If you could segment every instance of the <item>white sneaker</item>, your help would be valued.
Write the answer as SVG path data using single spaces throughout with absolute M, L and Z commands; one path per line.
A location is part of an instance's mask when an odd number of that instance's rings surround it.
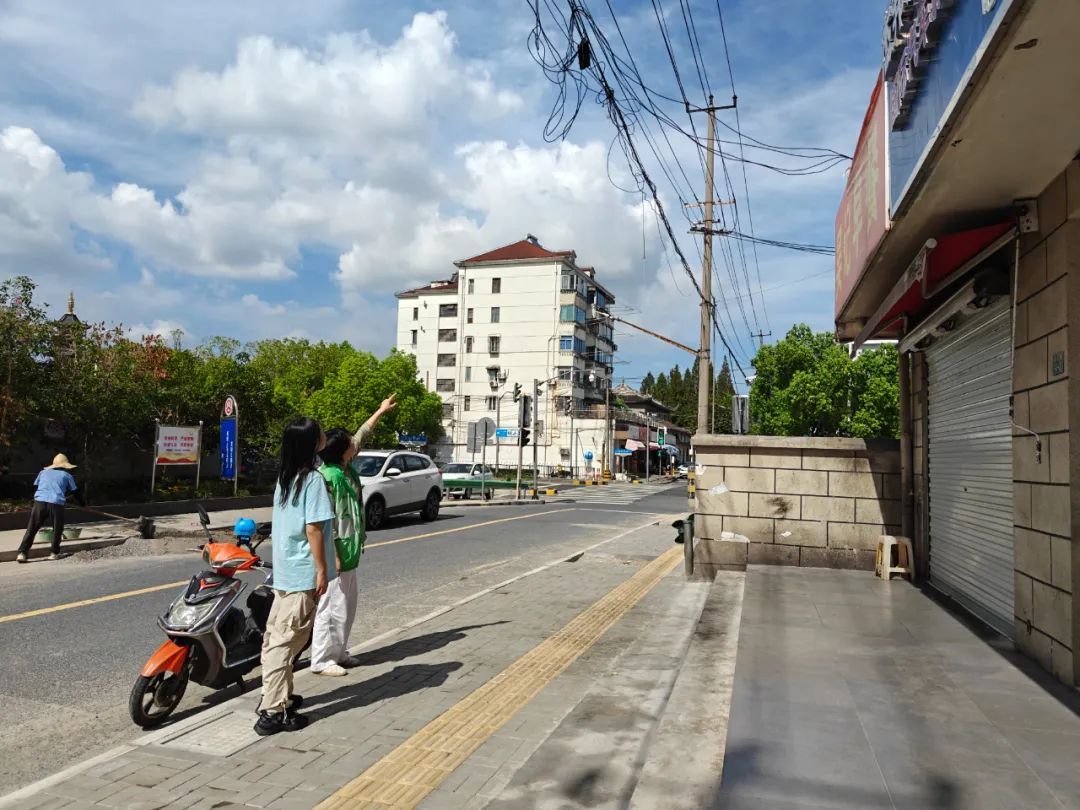
M 335 663 L 331 663 L 324 669 L 317 671 L 313 670 L 314 674 L 334 677 L 345 676 L 348 672 L 342 667 Z
M 18 553 L 16 559 L 17 563 L 27 563 L 27 555 L 23 553 Z

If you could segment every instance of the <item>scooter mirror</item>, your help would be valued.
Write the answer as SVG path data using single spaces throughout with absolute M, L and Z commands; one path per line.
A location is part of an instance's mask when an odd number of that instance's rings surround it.
M 265 538 L 270 536 L 272 532 L 272 522 L 264 522 L 257 525 L 256 534 L 258 537 Z
M 209 515 L 201 503 L 196 503 L 196 508 L 199 515 L 199 520 L 202 526 L 207 527 L 210 523 Z

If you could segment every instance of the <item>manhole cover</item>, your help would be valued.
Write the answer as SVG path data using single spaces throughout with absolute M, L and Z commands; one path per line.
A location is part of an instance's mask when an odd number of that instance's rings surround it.
M 204 724 L 164 740 L 159 745 L 217 756 L 228 757 L 259 740 L 259 736 L 254 731 L 254 722 L 250 713 L 231 712 Z

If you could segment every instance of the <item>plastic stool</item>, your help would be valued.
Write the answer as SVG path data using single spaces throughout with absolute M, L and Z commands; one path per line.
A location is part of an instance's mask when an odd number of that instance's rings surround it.
M 899 536 L 882 536 L 879 540 L 876 558 L 876 576 L 888 581 L 895 572 L 912 578 L 913 554 L 913 547 L 910 538 Z M 894 548 L 897 553 L 897 565 L 892 565 L 892 557 Z

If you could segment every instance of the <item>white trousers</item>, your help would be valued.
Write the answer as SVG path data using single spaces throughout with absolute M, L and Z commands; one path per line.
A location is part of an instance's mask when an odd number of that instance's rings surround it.
M 340 573 L 328 586 L 326 593 L 320 598 L 315 615 L 311 651 L 311 671 L 320 672 L 331 664 L 343 662 L 348 657 L 347 643 L 356 614 L 358 598 L 356 569 Z

